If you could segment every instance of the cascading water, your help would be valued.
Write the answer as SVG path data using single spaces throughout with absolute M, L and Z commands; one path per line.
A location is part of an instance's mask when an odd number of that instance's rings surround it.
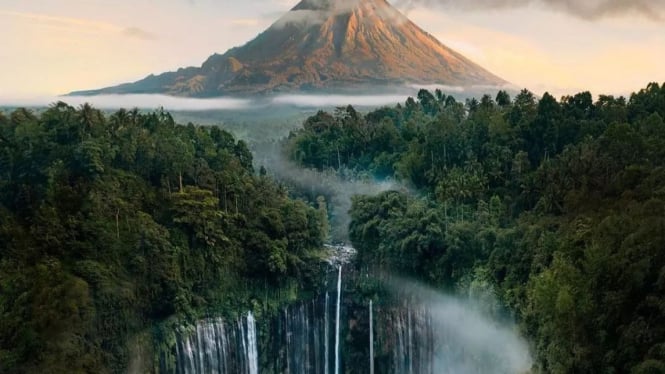
M 330 294 L 326 292 L 313 300 L 292 305 L 283 309 L 277 318 L 272 318 L 261 325 L 268 326 L 264 339 L 260 341 L 254 316 L 251 312 L 233 321 L 225 321 L 220 318 L 201 320 L 195 327 L 179 334 L 176 346 L 176 374 L 214 373 L 219 374 L 237 373 L 242 374 L 272 373 L 277 374 L 331 374 L 331 348 L 334 347 L 334 373 L 342 374 L 342 358 L 349 352 L 342 349 L 341 338 L 343 326 L 342 315 L 342 299 L 343 265 L 335 263 L 337 274 L 335 287 L 336 300 L 330 303 Z M 349 370 L 374 374 L 376 363 L 380 364 L 376 371 L 384 373 L 411 374 L 431 373 L 431 349 L 425 314 L 405 307 L 393 308 L 379 307 L 379 313 L 375 321 L 373 301 L 369 301 L 369 352 L 364 354 L 364 363 Z M 392 358 L 387 365 L 385 360 L 375 362 L 375 337 L 378 343 L 380 357 Z M 334 307 L 334 322 L 330 318 Z M 334 338 L 330 334 L 334 324 Z M 259 367 L 259 353 L 263 358 Z M 367 313 L 361 319 L 367 319 Z M 334 339 L 334 346 L 330 343 Z
M 528 353 L 518 336 L 500 323 L 475 313 L 469 301 L 444 296 L 432 291 L 393 290 L 393 296 L 370 300 L 352 287 L 342 296 L 343 268 L 344 260 L 331 262 L 330 281 L 331 292 L 336 292 L 336 300 L 331 302 L 331 294 L 324 292 L 308 301 L 296 303 L 282 309 L 275 315 L 262 314 L 261 331 L 257 331 L 257 323 L 251 312 L 235 320 L 207 319 L 179 332 L 173 350 L 177 360 L 165 359 L 159 373 L 194 374 L 204 373 L 225 374 L 341 374 L 345 373 L 428 374 L 449 374 L 462 372 L 511 374 L 528 371 L 530 363 Z M 355 280 L 357 276 L 353 267 L 346 267 L 345 278 Z
M 253 315 L 249 312 L 245 318 L 240 318 L 234 323 L 228 323 L 220 318 L 202 320 L 198 322 L 192 331 L 185 331 L 179 334 L 176 346 L 176 374 L 197 374 L 201 373 L 228 374 L 234 373 L 258 374 L 258 356 L 256 326 Z M 161 372 L 169 372 L 162 368 Z
M 369 346 L 370 358 L 369 356 L 370 362 L 370 374 L 374 374 L 374 348 L 373 315 L 373 307 L 372 300 L 370 300 L 369 303 Z
M 325 298 L 324 321 L 324 374 L 329 374 L 329 295 L 326 291 Z
M 340 341 L 340 325 L 341 303 L 341 292 L 342 270 L 342 265 L 340 264 L 338 269 L 337 292 L 336 316 L 335 331 L 335 374 L 339 374 L 340 366 L 340 353 L 339 349 Z
M 289 306 L 280 312 L 278 317 L 267 321 L 268 333 L 264 340 L 258 340 L 264 344 L 258 348 L 262 358 L 262 365 L 259 370 L 261 374 L 273 373 L 278 374 L 317 374 L 326 373 L 330 365 L 329 360 L 330 321 L 328 317 L 331 307 L 325 294 L 307 302 L 303 302 Z
M 256 325 L 255 320 L 252 313 L 248 311 L 247 318 L 247 354 L 248 362 L 249 374 L 258 374 L 258 353 L 257 342 Z
M 432 338 L 432 327 L 429 315 L 426 310 L 415 307 L 404 306 L 383 311 L 378 328 L 379 339 L 386 342 L 383 348 L 389 350 L 392 356 L 392 367 L 385 367 L 380 371 L 400 374 L 411 374 L 415 373 L 424 374 L 432 373 L 434 342 Z

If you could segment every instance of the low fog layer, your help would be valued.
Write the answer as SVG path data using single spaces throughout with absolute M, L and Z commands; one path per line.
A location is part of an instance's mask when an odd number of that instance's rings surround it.
M 6 98 L 0 97 L 0 105 L 5 106 L 17 107 L 21 106 L 34 107 L 45 107 L 59 101 L 61 101 L 73 106 L 76 106 L 88 103 L 99 109 L 118 109 L 123 108 L 156 109 L 162 107 L 167 110 L 182 111 L 199 111 L 219 109 L 226 110 L 230 110 L 247 109 L 251 107 L 251 101 L 246 99 L 230 98 L 212 98 L 208 99 L 177 97 L 165 95 L 151 94 L 129 94 L 125 95 L 70 96 L 47 96 L 27 98 Z
M 375 107 L 387 105 L 394 105 L 403 101 L 407 98 L 408 94 L 374 95 L 304 95 L 284 95 L 278 96 L 272 99 L 273 104 L 291 105 L 299 107 L 308 108 L 316 107 L 345 106 L 350 104 L 357 107 Z
M 258 107 L 283 106 L 293 106 L 303 108 L 316 108 L 352 105 L 360 107 L 376 107 L 386 105 L 394 105 L 405 100 L 409 94 L 415 95 L 417 91 L 410 93 L 375 95 L 311 95 L 297 94 L 260 98 L 233 98 L 229 97 L 211 98 L 192 98 L 153 94 L 102 95 L 90 96 L 47 96 L 31 98 L 0 98 L 0 106 L 16 107 L 20 106 L 37 107 L 45 107 L 55 102 L 62 101 L 74 106 L 89 103 L 98 109 L 115 109 L 126 108 L 153 109 L 162 107 L 167 110 L 180 111 L 235 110 L 254 110 Z M 460 92 L 458 89 L 451 92 Z
M 174 111 L 244 110 L 249 111 L 277 106 L 289 106 L 301 108 L 327 108 L 350 105 L 357 107 L 370 107 L 391 106 L 405 101 L 408 96 L 416 96 L 419 89 L 424 88 L 431 90 L 441 89 L 444 93 L 460 97 L 475 96 L 479 97 L 485 93 L 495 94 L 499 89 L 512 89 L 508 86 L 504 87 L 483 86 L 463 87 L 438 85 L 427 86 L 410 84 L 403 87 L 394 87 L 381 94 L 356 94 L 352 95 L 334 94 L 284 94 L 280 95 L 250 98 L 227 97 L 207 98 L 199 98 L 179 97 L 156 94 L 129 94 L 117 95 L 20 97 L 0 96 L 0 106 L 11 107 L 46 107 L 59 101 L 75 106 L 88 103 L 97 108 L 110 110 L 123 108 L 127 109 L 134 108 L 153 110 L 159 108 Z
M 451 342 L 447 344 L 439 344 L 435 353 L 434 372 L 441 373 L 515 374 L 529 372 L 533 363 L 527 342 L 518 334 L 515 324 L 499 320 L 481 312 L 485 307 L 481 302 L 470 298 L 462 298 L 443 294 L 433 289 L 415 282 L 398 278 L 387 278 L 386 285 L 398 295 L 408 295 L 426 308 L 431 315 L 435 340 Z

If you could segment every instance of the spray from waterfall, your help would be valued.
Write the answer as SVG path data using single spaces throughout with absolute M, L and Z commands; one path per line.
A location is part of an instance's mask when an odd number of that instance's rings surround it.
M 472 300 L 443 294 L 435 290 L 415 282 L 397 278 L 390 278 L 384 281 L 395 294 L 408 299 L 408 305 L 403 313 L 399 313 L 395 325 L 397 332 L 397 346 L 395 351 L 396 367 L 403 367 L 398 372 L 414 373 L 414 357 L 420 356 L 422 349 L 413 345 L 426 340 L 425 333 L 431 331 L 435 349 L 429 357 L 433 361 L 431 370 L 435 373 L 511 374 L 529 372 L 533 363 L 527 342 L 518 333 L 514 324 L 499 320 L 483 313 L 478 303 Z M 400 316 L 406 313 L 406 318 Z

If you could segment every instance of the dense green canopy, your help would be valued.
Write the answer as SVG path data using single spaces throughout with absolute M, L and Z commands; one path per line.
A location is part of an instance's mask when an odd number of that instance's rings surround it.
M 220 129 L 178 125 L 163 111 L 149 113 L 121 110 L 107 117 L 87 104 L 77 109 L 58 102 L 39 115 L 20 108 L 7 117 L 0 115 L 0 311 L 0 373 L 89 373 L 124 372 L 129 360 L 129 343 L 134 335 L 171 316 L 194 318 L 208 310 L 239 310 L 258 300 L 249 291 L 253 286 L 296 284 L 317 287 L 312 280 L 317 271 L 317 251 L 321 248 L 324 216 L 301 201 L 291 200 L 283 188 L 265 176 L 254 176 L 251 154 L 246 145 Z
M 546 93 L 541 99 L 524 89 L 512 101 L 506 91 L 461 103 L 437 90 L 434 94 L 424 90 L 400 106 L 382 108 L 363 115 L 350 106 L 331 113 L 320 112 L 306 121 L 303 128 L 291 134 L 287 151 L 298 164 L 319 169 L 333 169 L 399 179 L 414 189 L 413 193 L 387 192 L 375 197 L 362 196 L 354 198 L 350 235 L 363 264 L 412 275 L 445 289 L 469 289 L 483 284 L 515 316 L 534 345 L 538 371 L 558 373 L 659 373 L 665 371 L 665 122 L 665 86 L 654 83 L 627 99 L 600 95 L 595 102 L 588 91 L 558 100 Z

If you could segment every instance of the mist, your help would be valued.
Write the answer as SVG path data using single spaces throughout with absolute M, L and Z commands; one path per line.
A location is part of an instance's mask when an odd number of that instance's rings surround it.
M 274 23 L 272 24 L 271 28 L 283 28 L 289 25 L 293 25 L 305 27 L 321 24 L 325 21 L 328 14 L 319 10 L 302 9 L 298 10 L 292 10 L 286 13 Z
M 201 111 L 217 109 L 227 110 L 250 109 L 252 101 L 247 99 L 233 98 L 212 98 L 208 99 L 179 97 L 156 94 L 123 94 L 121 95 L 70 96 L 43 96 L 18 98 L 6 97 L 0 97 L 0 105 L 7 106 L 45 107 L 59 101 L 63 101 L 72 106 L 76 106 L 88 103 L 99 109 L 114 109 L 127 108 L 154 109 L 162 107 L 168 110 L 182 110 Z
M 337 0 L 333 1 L 327 0 L 307 0 L 284 14 L 275 22 L 272 24 L 271 28 L 282 28 L 288 25 L 293 25 L 303 27 L 308 27 L 322 24 L 331 17 L 346 14 L 352 12 L 361 2 L 361 0 Z M 376 15 L 395 24 L 400 24 L 408 21 L 407 17 L 395 8 L 389 7 L 375 7 L 373 9 Z
M 508 373 L 512 374 L 529 372 L 533 364 L 528 343 L 518 334 L 516 324 L 501 320 L 484 312 L 485 306 L 476 299 L 447 295 L 416 282 L 400 278 L 388 277 L 383 281 L 392 292 L 398 295 L 406 295 L 427 310 L 431 317 L 435 340 L 450 342 L 450 344 L 437 344 L 433 366 L 435 373 L 468 373 L 491 374 Z
M 344 178 L 334 171 L 321 172 L 311 169 L 304 169 L 288 159 L 283 153 L 279 143 L 271 143 L 271 146 L 263 145 L 254 151 L 254 163 L 256 167 L 264 166 L 269 174 L 282 181 L 313 197 L 320 196 L 326 197 L 331 216 L 330 222 L 331 230 L 331 239 L 333 243 L 342 242 L 348 242 L 348 230 L 351 219 L 349 212 L 351 208 L 351 198 L 355 195 L 376 195 L 382 192 L 393 190 L 407 191 L 406 187 L 394 181 L 388 180 L 383 180 L 348 178 Z
M 305 94 L 287 94 L 245 97 L 227 97 L 205 98 L 182 97 L 159 94 L 119 94 L 84 96 L 67 96 L 49 95 L 25 97 L 0 95 L 0 106 L 7 107 L 47 107 L 52 104 L 61 101 L 73 106 L 77 106 L 88 103 L 97 108 L 107 110 L 134 108 L 152 110 L 160 108 L 175 111 L 208 111 L 212 110 L 251 111 L 289 106 L 298 108 L 319 109 L 331 108 L 349 105 L 368 108 L 384 106 L 392 106 L 405 101 L 408 96 L 415 96 L 420 89 L 427 89 L 431 91 L 441 89 L 444 93 L 459 97 L 475 96 L 479 97 L 486 93 L 494 94 L 501 89 L 515 90 L 517 88 L 511 85 L 497 86 L 456 86 L 409 83 L 401 86 L 396 85 L 379 94 L 369 91 L 364 94 L 323 94 L 319 93 Z
M 160 108 L 176 111 L 204 111 L 215 110 L 254 111 L 258 109 L 280 106 L 291 106 L 301 108 L 327 108 L 339 106 L 353 105 L 360 107 L 376 107 L 384 105 L 394 105 L 405 100 L 409 93 L 380 95 L 287 95 L 247 98 L 222 97 L 218 98 L 197 98 L 179 97 L 155 94 L 134 94 L 83 96 L 48 96 L 26 97 L 0 97 L 0 106 L 11 107 L 46 107 L 59 101 L 63 101 L 72 106 L 76 106 L 88 103 L 97 108 L 110 110 L 124 108 L 155 109 Z
M 283 95 L 275 97 L 271 103 L 278 104 L 291 105 L 306 108 L 319 107 L 342 106 L 350 105 L 361 107 L 376 107 L 386 105 L 394 105 L 404 101 L 408 95 L 401 94 L 388 94 L 384 95 Z

